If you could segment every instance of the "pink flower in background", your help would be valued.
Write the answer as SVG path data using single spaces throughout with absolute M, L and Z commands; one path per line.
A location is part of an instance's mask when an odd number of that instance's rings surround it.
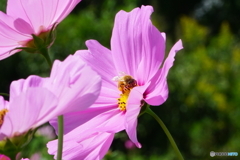
M 2 154 L 0 154 L 0 160 L 12 160 L 10 158 Z
M 53 128 L 49 125 L 46 125 L 41 127 L 37 130 L 36 134 L 39 135 L 43 136 L 44 137 L 49 140 L 51 140 L 55 138 L 56 136 L 56 135 Z
M 136 148 L 135 144 L 130 140 L 126 140 L 128 141 L 125 141 L 125 147 L 128 149 L 132 149 Z
M 30 160 L 41 160 L 42 158 L 41 158 L 41 154 L 40 153 L 34 153 L 33 155 L 31 155 Z M 28 158 L 25 158 L 24 160 L 29 160 Z M 23 160 L 23 159 L 22 160 Z
M 102 86 L 100 95 L 94 104 L 86 110 L 73 113 L 64 114 L 65 137 L 69 137 L 71 133 L 72 142 L 64 141 L 64 145 L 68 145 L 68 151 L 77 150 L 77 144 L 82 146 L 81 142 L 85 140 L 78 141 L 79 137 L 85 137 L 87 139 L 92 134 L 87 131 L 93 129 L 97 132 L 116 133 L 125 129 L 131 141 L 140 149 L 141 145 L 138 141 L 136 132 L 137 122 L 137 118 L 144 101 L 148 104 L 158 106 L 165 102 L 168 96 L 167 75 L 169 70 L 173 64 L 176 52 L 182 49 L 182 43 L 180 39 L 172 48 L 168 56 L 164 62 L 166 39 L 165 34 L 158 31 L 155 26 L 151 24 L 150 16 L 153 11 L 152 6 L 143 6 L 140 8 L 136 8 L 130 12 L 120 11 L 116 16 L 111 41 L 111 50 L 104 47 L 94 40 L 90 40 L 86 42 L 88 50 L 80 50 L 74 54 L 79 56 L 99 74 L 102 78 Z M 56 154 L 56 142 L 48 142 L 48 152 L 51 154 Z M 51 125 L 57 130 L 57 121 L 55 119 L 50 121 Z M 110 145 L 102 145 L 102 149 L 106 150 Z M 64 149 L 64 154 L 71 154 L 71 153 Z M 96 156 L 99 152 L 92 152 L 91 154 Z M 77 156 L 75 151 L 74 157 L 81 156 L 81 153 Z M 75 146 L 70 144 L 75 142 Z
M 80 57 L 70 55 L 62 62 L 56 60 L 53 65 L 50 78 L 43 78 L 36 76 L 29 76 L 26 80 L 22 79 L 12 82 L 10 89 L 10 98 L 9 102 L 6 101 L 0 96 L 0 114 L 2 121 L 0 131 L 0 141 L 5 137 L 9 137 L 9 138 L 20 135 L 27 132 L 30 129 L 35 128 L 47 122 L 51 119 L 62 114 L 85 109 L 94 103 L 99 94 L 101 86 L 101 78 L 91 68 L 81 61 Z
M 81 0 L 16 0 L 8 0 L 7 5 L 6 14 L 0 11 L 0 60 L 1 60 L 10 56 L 17 52 L 21 50 L 12 50 L 19 47 L 27 47 L 32 44 L 29 43 L 33 39 L 32 34 L 39 36 L 42 38 L 53 28 L 56 23 L 60 23 L 74 8 Z M 51 45 L 51 41 L 48 45 Z

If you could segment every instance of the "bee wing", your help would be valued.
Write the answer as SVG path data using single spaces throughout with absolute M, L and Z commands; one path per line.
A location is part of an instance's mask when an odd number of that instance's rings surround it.
M 117 74 L 121 77 L 128 75 L 124 72 L 120 72 Z
M 121 81 L 121 77 L 120 76 L 116 76 L 111 79 L 116 82 L 117 82 Z
M 123 78 L 123 77 L 127 75 L 125 72 L 120 72 L 119 71 L 118 76 L 113 77 L 112 80 L 116 82 L 123 81 L 124 81 Z

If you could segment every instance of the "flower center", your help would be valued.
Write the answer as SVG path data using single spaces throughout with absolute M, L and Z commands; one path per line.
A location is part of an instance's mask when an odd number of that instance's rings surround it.
M 9 111 L 6 109 L 4 109 L 0 111 L 0 127 L 3 123 L 5 114 Z
M 131 89 L 132 89 L 137 86 L 137 82 L 134 78 L 129 75 L 125 75 L 123 76 L 118 76 L 114 77 L 114 79 L 113 80 L 118 82 L 118 88 L 122 93 L 121 95 L 120 93 L 120 98 L 118 98 L 118 107 L 121 111 L 125 111 L 126 110 L 126 106 L 129 94 L 130 94 Z
M 120 94 L 120 98 L 118 98 L 118 107 L 120 110 L 121 111 L 125 111 L 126 109 L 126 105 L 128 97 L 128 95 L 124 94 Z

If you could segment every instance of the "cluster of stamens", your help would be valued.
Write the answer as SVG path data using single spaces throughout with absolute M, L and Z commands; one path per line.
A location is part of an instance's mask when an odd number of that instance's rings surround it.
M 4 109 L 0 111 L 0 127 L 3 123 L 5 114 L 9 111 L 6 109 Z
M 130 94 L 131 90 L 132 89 L 137 86 L 137 81 L 130 76 L 125 74 L 122 76 L 118 76 L 114 77 L 114 79 L 113 80 L 118 82 L 118 88 L 122 93 L 121 95 L 120 93 L 120 98 L 118 98 L 118 107 L 120 110 L 121 111 L 126 111 L 126 106 L 129 94 Z
M 128 96 L 129 95 L 124 94 L 120 94 L 120 98 L 118 98 L 118 107 L 120 110 L 121 111 L 125 111 L 126 109 L 126 104 Z

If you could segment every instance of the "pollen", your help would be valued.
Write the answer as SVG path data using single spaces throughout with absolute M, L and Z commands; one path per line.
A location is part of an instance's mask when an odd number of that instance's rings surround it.
M 6 109 L 4 109 L 0 111 L 0 127 L 3 123 L 5 114 L 9 111 Z
M 127 107 L 126 108 L 128 98 L 130 93 L 133 88 L 137 86 L 137 82 L 132 76 L 124 74 L 123 76 L 117 76 L 113 78 L 113 80 L 118 82 L 118 86 L 119 92 L 120 90 L 122 94 L 120 94 L 120 98 L 118 98 L 118 107 L 120 110 L 121 111 L 126 111 Z
M 128 94 L 120 94 L 120 98 L 118 98 L 118 107 L 120 111 L 125 111 L 126 109 L 126 105 L 128 97 Z

